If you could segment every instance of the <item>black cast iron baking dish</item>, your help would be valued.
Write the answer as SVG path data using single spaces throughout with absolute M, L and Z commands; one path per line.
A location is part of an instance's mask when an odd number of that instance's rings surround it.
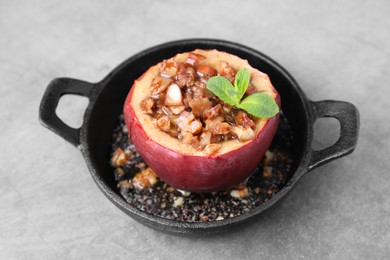
M 289 73 L 274 61 L 260 52 L 242 45 L 227 41 L 210 39 L 190 39 L 170 42 L 150 48 L 133 56 L 122 63 L 98 83 L 90 83 L 79 80 L 67 78 L 58 78 L 53 80 L 46 89 L 40 105 L 40 120 L 43 125 L 65 139 L 80 150 L 95 182 L 108 199 L 128 215 L 146 225 L 160 230 L 178 233 L 211 233 L 228 230 L 261 214 L 285 197 L 300 178 L 306 173 L 323 164 L 351 153 L 357 145 L 359 125 L 359 113 L 355 106 L 347 102 L 331 100 L 315 102 L 309 100 Z M 117 189 L 112 168 L 109 164 L 112 138 L 112 132 L 118 116 L 122 111 L 124 101 L 134 80 L 151 66 L 178 53 L 191 51 L 197 48 L 206 49 L 216 49 L 227 52 L 248 60 L 251 65 L 269 75 L 282 100 L 282 109 L 290 124 L 293 132 L 294 170 L 288 183 L 268 201 L 254 209 L 236 217 L 219 221 L 203 222 L 183 222 L 171 220 L 149 214 L 135 208 L 126 202 L 120 195 Z M 55 112 L 60 98 L 66 94 L 74 94 L 87 97 L 90 103 L 85 112 L 82 126 L 78 129 L 74 129 L 62 122 Z M 317 118 L 332 117 L 337 119 L 340 123 L 340 137 L 334 145 L 323 150 L 317 151 L 312 150 L 311 145 L 313 134 L 313 125 Z

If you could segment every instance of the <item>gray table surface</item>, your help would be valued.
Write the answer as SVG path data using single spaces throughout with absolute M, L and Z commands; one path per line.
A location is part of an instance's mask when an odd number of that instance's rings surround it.
M 0 1 L 0 214 L 0 259 L 132 259 L 136 257 L 148 259 L 299 259 L 384 259 L 390 255 L 390 132 L 390 72 L 390 4 L 389 0 L 367 1 L 178 1 L 23 1 Z M 292 193 L 267 216 L 237 231 L 214 237 L 180 237 L 155 231 L 138 223 L 120 211 L 103 196 L 93 181 L 78 150 L 39 124 L 38 111 L 40 100 L 49 81 L 57 77 L 71 77 L 93 82 L 99 81 L 117 65 L 130 56 L 148 47 L 168 41 L 195 37 L 219 38 L 244 44 L 267 54 L 283 65 L 297 80 L 311 100 L 333 99 L 350 101 L 359 108 L 361 117 L 360 137 L 358 146 L 353 154 L 320 167 L 303 178 Z M 63 119 L 73 125 L 80 125 L 86 101 L 67 96 L 61 101 L 59 113 Z M 324 147 L 338 136 L 337 124 L 330 120 L 317 124 L 314 145 Z

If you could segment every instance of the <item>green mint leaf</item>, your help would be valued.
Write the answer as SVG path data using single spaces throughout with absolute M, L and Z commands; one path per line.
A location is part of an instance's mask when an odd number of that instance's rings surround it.
M 254 116 L 260 118 L 270 118 L 274 116 L 279 112 L 279 108 L 277 104 L 274 99 L 270 96 L 264 93 L 255 93 L 245 98 L 237 107 L 242 109 Z
M 235 89 L 236 90 L 241 93 L 239 97 L 239 100 L 241 100 L 247 89 L 250 81 L 250 73 L 248 69 L 244 68 L 243 68 L 239 71 L 238 71 L 235 77 L 234 85 Z
M 207 89 L 209 90 L 219 98 L 229 105 L 237 106 L 240 100 L 239 97 L 240 93 L 234 89 L 233 85 L 231 84 L 229 80 L 224 77 L 220 76 L 214 76 L 209 79 L 207 83 Z

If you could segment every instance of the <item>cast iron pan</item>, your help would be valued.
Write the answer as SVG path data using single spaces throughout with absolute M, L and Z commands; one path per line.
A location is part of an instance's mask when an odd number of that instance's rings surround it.
M 53 80 L 47 88 L 40 105 L 40 120 L 43 125 L 65 139 L 80 150 L 95 182 L 108 199 L 124 212 L 141 223 L 159 230 L 177 233 L 210 233 L 226 231 L 261 214 L 285 197 L 303 175 L 321 165 L 348 154 L 353 151 L 357 144 L 359 125 L 359 113 L 355 106 L 347 102 L 330 100 L 315 102 L 309 100 L 295 81 L 288 72 L 270 58 L 255 50 L 239 44 L 220 40 L 206 39 L 191 39 L 171 42 L 147 49 L 133 56 L 118 66 L 101 81 L 97 83 L 90 83 L 79 80 L 67 78 L 58 78 Z M 269 200 L 248 212 L 233 218 L 228 218 L 222 221 L 200 222 L 183 222 L 170 220 L 143 212 L 127 203 L 120 195 L 117 189 L 112 168 L 109 164 L 112 138 L 112 132 L 118 116 L 122 111 L 124 101 L 134 80 L 151 66 L 178 53 L 191 51 L 197 48 L 206 49 L 216 49 L 227 52 L 248 60 L 252 66 L 268 74 L 275 87 L 282 97 L 282 110 L 290 123 L 293 134 L 293 145 L 295 165 L 291 177 L 285 186 Z M 77 129 L 72 128 L 62 122 L 55 112 L 60 98 L 66 94 L 75 94 L 89 98 L 89 104 L 85 112 L 82 126 Z M 323 150 L 317 151 L 312 150 L 311 145 L 313 134 L 313 125 L 317 118 L 332 117 L 337 119 L 340 123 L 340 137 L 334 145 Z

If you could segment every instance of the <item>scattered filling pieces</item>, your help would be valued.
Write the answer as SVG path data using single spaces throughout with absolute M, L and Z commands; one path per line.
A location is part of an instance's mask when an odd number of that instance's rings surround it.
M 145 99 L 141 102 L 141 108 L 144 113 L 152 116 L 155 120 L 155 127 L 175 138 L 179 139 L 183 143 L 192 147 L 198 151 L 204 151 L 209 155 L 216 153 L 220 148 L 219 144 L 225 141 L 235 139 L 243 142 L 252 139 L 255 134 L 255 126 L 256 118 L 242 110 L 228 104 L 224 102 L 209 90 L 206 85 L 211 76 L 222 76 L 233 83 L 237 72 L 225 61 L 220 61 L 218 67 L 214 68 L 202 62 L 207 58 L 197 53 L 189 53 L 185 62 L 178 62 L 172 58 L 163 61 L 160 65 L 159 75 L 152 80 L 149 92 L 150 96 Z M 246 95 L 255 93 L 256 89 L 249 83 L 248 87 L 246 91 Z
M 121 166 L 127 162 L 129 158 L 129 153 L 124 151 L 123 149 L 119 148 L 113 153 L 111 160 L 111 164 L 114 166 Z
M 135 175 L 132 179 L 131 182 L 134 188 L 139 191 L 142 190 L 152 187 L 158 182 L 158 178 L 154 171 L 150 168 L 146 168 L 146 169 L 136 174 Z
M 112 147 L 111 162 L 119 191 L 129 204 L 138 209 L 160 217 L 179 221 L 196 222 L 218 221 L 237 216 L 253 209 L 272 198 L 289 180 L 293 165 L 293 154 L 291 148 L 292 135 L 290 127 L 282 113 L 277 132 L 269 149 L 251 177 L 236 187 L 226 191 L 199 194 L 176 189 L 168 185 L 158 178 L 154 172 L 146 165 L 128 137 L 128 132 L 123 119 L 123 114 L 119 118 L 117 126 L 114 130 Z M 206 141 L 212 137 L 211 132 L 205 132 L 199 138 L 199 142 Z M 209 143 L 206 149 L 214 149 L 218 143 Z
M 243 184 L 241 184 L 236 188 L 231 190 L 229 195 L 235 198 L 243 199 L 247 197 L 248 197 L 249 194 L 247 186 Z

